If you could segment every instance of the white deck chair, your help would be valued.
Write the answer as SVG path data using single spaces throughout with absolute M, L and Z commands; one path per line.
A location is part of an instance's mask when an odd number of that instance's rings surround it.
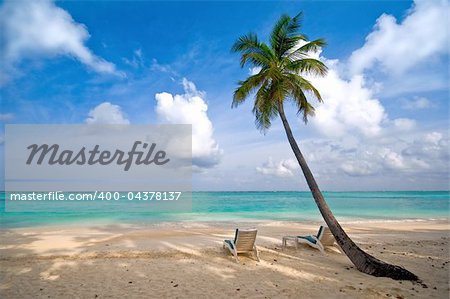
M 252 229 L 244 230 L 236 229 L 235 236 L 234 240 L 224 240 L 223 244 L 223 248 L 227 248 L 233 255 L 237 263 L 239 263 L 238 254 L 241 253 L 249 253 L 249 252 L 253 253 L 257 260 L 260 261 L 259 254 L 255 244 L 256 237 L 257 233 L 257 229 Z
M 334 246 L 336 240 L 335 239 L 330 230 L 327 226 L 321 225 L 317 234 L 318 235 L 300 236 L 297 237 L 298 243 L 303 243 L 308 245 L 319 250 L 324 254 L 325 254 L 325 247 L 332 246 Z M 341 249 L 338 245 L 337 247 L 341 253 L 342 251 Z

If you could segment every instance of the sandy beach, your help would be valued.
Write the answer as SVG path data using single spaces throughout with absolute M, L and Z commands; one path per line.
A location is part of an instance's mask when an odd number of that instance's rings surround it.
M 347 223 L 343 225 L 350 235 L 362 248 L 385 261 L 402 265 L 422 278 L 423 284 L 372 277 L 356 271 L 347 257 L 336 250 L 329 249 L 324 256 L 318 251 L 303 245 L 296 250 L 293 246 L 281 251 L 281 236 L 286 235 L 307 234 L 314 233 L 320 223 L 276 222 L 263 221 L 240 223 L 168 223 L 150 226 L 128 225 L 94 225 L 6 229 L 0 230 L 1 245 L 0 250 L 0 298 L 7 298 L 132 298 L 204 298 L 209 297 L 224 298 L 232 296 L 242 298 L 297 298 L 301 297 L 318 298 L 449 298 L 449 226 L 447 221 L 422 221 Z M 244 255 L 240 259 L 240 264 L 235 263 L 231 255 L 222 249 L 222 239 L 233 237 L 233 228 L 258 227 L 257 243 L 261 258 L 260 262 Z

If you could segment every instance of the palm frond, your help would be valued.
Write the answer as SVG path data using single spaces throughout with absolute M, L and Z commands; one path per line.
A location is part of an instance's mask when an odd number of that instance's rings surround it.
M 258 129 L 265 134 L 266 131 L 270 128 L 272 119 L 278 116 L 278 111 L 276 103 L 272 99 L 273 88 L 271 84 L 266 81 L 256 94 L 254 106 L 252 111 L 255 116 L 255 124 Z
M 251 76 L 246 79 L 246 80 L 238 82 L 239 86 L 238 87 L 235 91 L 233 95 L 232 107 L 234 108 L 243 103 L 248 96 L 256 89 L 260 87 L 264 82 L 265 77 L 267 73 L 263 70 L 256 74 Z
M 270 49 L 267 47 L 266 49 L 263 45 L 261 50 L 258 49 L 252 52 L 248 51 L 247 52 L 242 54 L 240 63 L 241 67 L 243 67 L 249 62 L 254 66 L 265 67 L 269 67 L 271 63 L 272 59 L 272 54 L 270 53 Z
M 321 96 L 318 90 L 307 80 L 301 76 L 297 74 L 288 74 L 289 80 L 290 81 L 292 85 L 296 85 L 303 91 L 309 92 L 317 101 L 321 102 L 323 101 Z
M 265 43 L 259 42 L 258 38 L 254 33 L 250 33 L 242 36 L 235 42 L 230 51 L 237 52 L 241 52 L 242 54 L 240 63 L 242 67 L 249 62 L 256 66 L 262 66 L 260 67 L 268 66 L 273 57 L 271 49 Z
M 306 102 L 306 103 L 302 108 L 301 110 L 298 110 L 297 115 L 302 114 L 302 118 L 305 124 L 308 122 L 308 117 L 314 117 L 315 115 L 315 108 L 308 102 Z
M 283 39 L 286 35 L 285 28 L 290 21 L 291 21 L 291 17 L 285 14 L 283 14 L 276 23 L 273 28 L 270 35 L 270 44 L 272 49 L 276 52 L 279 47 L 280 43 L 282 43 Z
M 326 41 L 323 39 L 318 39 L 316 40 L 307 42 L 307 43 L 295 50 L 288 54 L 287 56 L 291 61 L 295 61 L 295 60 L 309 57 L 309 53 L 314 53 L 326 46 Z
M 271 33 L 271 46 L 276 55 L 280 59 L 301 40 L 306 40 L 306 37 L 298 32 L 301 26 L 302 13 L 300 13 L 291 19 L 288 15 L 283 15 L 276 24 L 273 29 Z
M 298 32 L 301 27 L 302 13 L 292 18 L 287 15 L 281 16 L 270 34 L 270 46 L 259 40 L 256 34 L 251 33 L 241 36 L 234 44 L 230 50 L 241 53 L 241 68 L 250 63 L 253 66 L 261 67 L 261 71 L 257 74 L 250 76 L 245 80 L 240 82 L 233 95 L 232 107 L 236 107 L 245 101 L 251 94 L 255 93 L 255 99 L 252 111 L 255 116 L 255 123 L 257 128 L 264 133 L 270 128 L 272 122 L 279 114 L 278 108 L 280 103 L 290 98 L 297 107 L 297 114 L 302 115 L 303 121 L 307 122 L 309 116 L 314 115 L 314 108 L 308 100 L 310 96 L 321 102 L 322 98 L 317 89 L 306 79 L 302 75 L 307 74 L 324 76 L 328 71 L 325 64 L 319 60 L 311 58 L 309 54 L 317 51 L 325 45 L 325 41 L 321 39 L 308 42 L 306 36 Z M 303 46 L 297 47 L 302 40 L 306 42 Z
M 293 82 L 289 82 L 290 86 L 291 94 L 291 98 L 297 108 L 297 115 L 298 115 L 302 114 L 302 119 L 306 124 L 308 120 L 308 116 L 314 116 L 315 112 L 315 110 L 313 106 L 309 103 L 305 94 L 301 86 L 302 85 L 296 84 Z
M 233 45 L 231 49 L 232 52 L 244 52 L 246 51 L 255 49 L 260 47 L 260 43 L 256 34 L 252 33 L 248 33 L 248 34 L 242 36 L 238 38 L 238 39 Z
M 303 58 L 305 59 L 300 59 L 287 64 L 286 68 L 293 72 L 297 73 L 313 75 L 321 76 L 325 76 L 327 74 L 328 70 L 327 66 L 322 62 L 319 60 L 312 58 Z

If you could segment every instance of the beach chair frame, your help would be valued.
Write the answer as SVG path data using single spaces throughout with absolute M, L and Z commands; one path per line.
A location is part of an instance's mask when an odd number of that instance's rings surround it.
M 223 245 L 223 249 L 227 248 L 233 255 L 237 264 L 239 261 L 238 254 L 243 253 L 252 253 L 258 262 L 260 261 L 259 252 L 255 244 L 256 239 L 257 231 L 256 229 L 248 229 L 244 230 L 236 229 L 235 234 L 235 238 L 232 240 L 224 240 Z
M 282 248 L 285 249 L 287 240 L 295 239 L 295 248 L 299 244 L 306 244 L 313 248 L 318 249 L 321 253 L 325 254 L 325 247 L 331 247 L 336 245 L 336 248 L 342 253 L 342 249 L 335 243 L 336 241 L 330 230 L 326 225 L 320 225 L 317 235 L 297 236 L 295 237 L 291 236 L 287 236 L 283 237 Z

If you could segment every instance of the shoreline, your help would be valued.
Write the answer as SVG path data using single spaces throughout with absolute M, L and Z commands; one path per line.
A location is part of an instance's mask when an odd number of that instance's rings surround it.
M 199 219 L 171 220 L 167 220 L 149 219 L 144 221 L 144 219 L 128 220 L 109 218 L 94 218 L 67 220 L 59 222 L 45 223 L 40 223 L 31 225 L 7 226 L 0 226 L 0 231 L 24 229 L 49 229 L 62 226 L 69 227 L 88 227 L 92 225 L 104 225 L 117 224 L 117 220 L 122 223 L 119 225 L 138 227 L 140 226 L 148 228 L 164 225 L 170 226 L 177 225 L 181 226 L 194 223 L 212 226 L 218 226 L 233 223 L 251 223 L 258 224 L 277 223 L 310 224 L 323 224 L 325 220 L 313 219 L 302 219 L 300 216 L 298 220 L 288 219 L 268 219 L 246 218 L 226 218 L 222 220 Z M 450 215 L 449 217 L 427 218 L 383 218 L 377 219 L 373 218 L 341 219 L 338 218 L 339 223 L 344 225 L 363 224 L 390 223 L 446 223 L 450 225 Z

